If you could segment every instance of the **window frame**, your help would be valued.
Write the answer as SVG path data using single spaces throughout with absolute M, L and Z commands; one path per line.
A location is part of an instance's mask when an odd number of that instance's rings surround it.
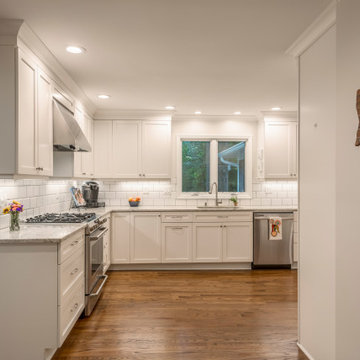
M 251 199 L 252 197 L 252 136 L 241 136 L 237 137 L 225 135 L 189 135 L 186 134 L 177 136 L 177 161 L 176 159 L 177 173 L 176 190 L 178 199 L 190 199 L 194 200 L 199 199 L 203 200 L 208 199 L 213 199 L 215 194 L 208 194 L 208 192 L 182 192 L 182 141 L 210 141 L 210 186 L 215 180 L 218 184 L 218 141 L 232 141 L 245 142 L 245 192 L 219 192 L 218 194 L 220 199 L 229 199 L 235 195 L 240 199 Z

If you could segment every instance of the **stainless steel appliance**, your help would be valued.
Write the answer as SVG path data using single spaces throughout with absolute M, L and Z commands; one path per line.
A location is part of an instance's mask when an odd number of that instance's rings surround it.
M 85 316 L 89 316 L 96 304 L 101 294 L 102 289 L 108 277 L 109 276 L 103 274 L 103 239 L 105 234 L 108 230 L 106 222 L 107 222 L 107 218 L 104 218 L 95 220 L 88 224 L 85 230 L 85 297 L 86 295 L 85 304 L 85 308 L 84 312 Z
M 91 208 L 104 207 L 106 203 L 102 202 L 98 202 L 99 185 L 97 182 L 93 181 L 86 181 L 82 186 L 82 191 L 83 197 L 86 202 L 86 207 Z
M 294 217 L 292 212 L 276 213 L 263 212 L 259 213 L 254 213 L 254 232 L 253 243 L 254 248 L 253 268 L 275 267 L 279 268 L 281 267 L 290 268 L 292 263 L 293 233 L 293 221 Z M 280 217 L 282 220 L 282 240 L 269 240 L 270 234 L 269 220 L 273 217 Z

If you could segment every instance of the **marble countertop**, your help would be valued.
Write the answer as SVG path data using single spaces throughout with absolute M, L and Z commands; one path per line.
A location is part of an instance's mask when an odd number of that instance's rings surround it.
M 64 240 L 76 232 L 86 227 L 87 223 L 75 224 L 28 224 L 24 222 L 20 224 L 20 231 L 11 232 L 7 229 L 0 230 L 0 244 L 15 244 L 58 243 Z M 230 208 L 226 207 L 210 208 L 170 207 L 141 206 L 137 207 L 123 206 L 119 206 L 115 207 L 109 207 L 90 209 L 72 210 L 75 212 L 95 212 L 99 218 L 113 212 L 161 212 L 210 211 L 236 211 L 269 212 L 289 212 L 296 211 L 297 208 L 266 207 L 262 208 L 242 207 Z

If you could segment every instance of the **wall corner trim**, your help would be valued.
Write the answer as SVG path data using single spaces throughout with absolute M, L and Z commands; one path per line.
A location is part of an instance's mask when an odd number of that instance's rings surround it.
M 295 58 L 300 56 L 329 29 L 336 24 L 336 9 L 337 1 L 333 0 L 319 16 L 315 20 L 294 42 L 284 53 Z
M 302 345 L 298 342 L 297 341 L 297 345 L 300 350 L 306 355 L 309 360 L 315 360 L 303 346 L 304 345 Z

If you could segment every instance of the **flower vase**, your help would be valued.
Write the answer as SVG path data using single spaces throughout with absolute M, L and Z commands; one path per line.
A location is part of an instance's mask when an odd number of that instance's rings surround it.
M 19 219 L 19 212 L 15 211 L 17 212 L 10 212 L 10 231 L 18 231 L 20 230 Z

